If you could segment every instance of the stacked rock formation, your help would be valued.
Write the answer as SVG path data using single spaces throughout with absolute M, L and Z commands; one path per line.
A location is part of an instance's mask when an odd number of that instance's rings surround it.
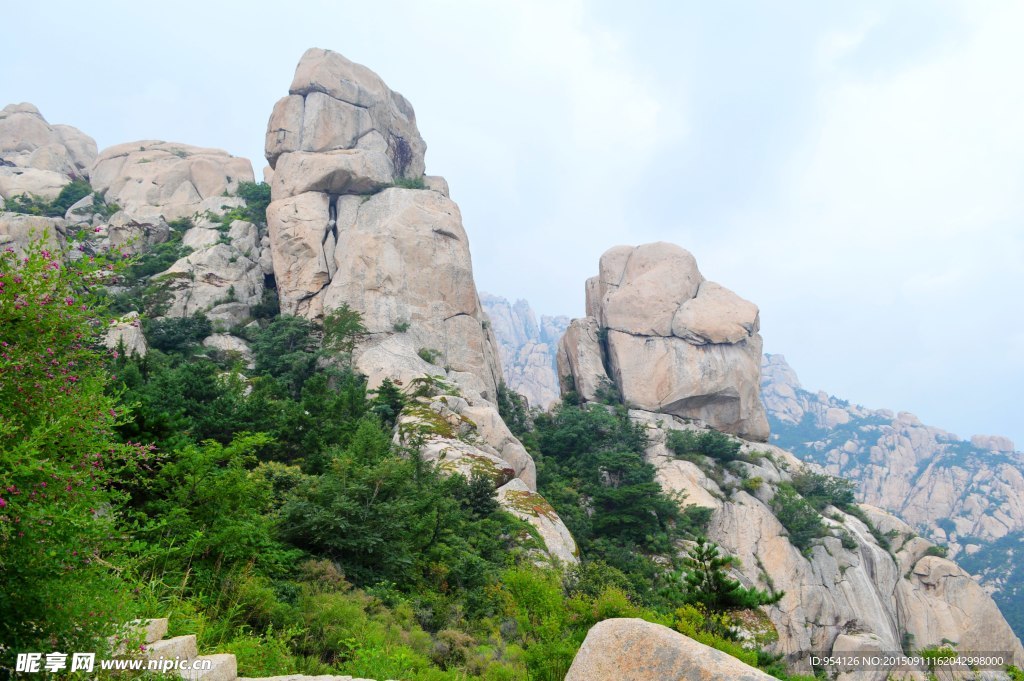
M 703 278 L 692 255 L 678 246 L 661 242 L 634 247 L 617 246 L 602 254 L 598 275 L 586 281 L 587 318 L 573 320 L 560 344 L 557 364 L 563 392 L 575 390 L 583 401 L 596 401 L 603 389 L 614 388 L 628 406 L 702 421 L 719 430 L 762 442 L 768 438 L 768 425 L 759 395 L 761 345 L 758 308 L 727 289 Z
M 712 509 L 706 535 L 738 560 L 734 575 L 746 586 L 784 591 L 781 602 L 766 608 L 767 628 L 778 635 L 773 646 L 795 670 L 809 671 L 806 660 L 810 651 L 853 652 L 898 651 L 912 636 L 916 648 L 958 641 L 962 651 L 1003 650 L 1024 661 L 1024 649 L 995 604 L 976 581 L 903 522 L 877 508 L 864 505 L 858 513 L 827 505 L 820 514 L 823 536 L 797 548 L 777 515 L 780 488 L 792 489 L 794 476 L 805 464 L 788 451 L 750 440 L 764 440 L 768 434 L 758 386 L 761 347 L 756 306 L 702 278 L 690 253 L 669 244 L 652 244 L 636 248 L 616 247 L 602 255 L 600 275 L 587 282 L 588 318 L 573 321 L 562 340 L 559 357 L 560 374 L 568 377 L 562 387 L 591 402 L 619 391 L 632 421 L 646 432 L 645 460 L 655 467 L 658 482 L 666 491 L 679 494 L 684 503 Z M 702 431 L 706 426 L 738 435 L 739 459 L 728 464 L 700 455 L 679 456 L 670 446 L 674 430 Z M 865 672 L 858 678 L 885 679 L 887 671 Z M 662 664 L 630 652 L 630 662 Z M 884 546 L 883 534 L 893 538 Z
M 97 154 L 97 147 L 93 138 L 70 126 L 48 124 L 36 107 L 27 103 L 7 105 L 0 113 L 0 200 L 20 195 L 32 195 L 47 199 L 55 199 L 64 186 L 73 180 L 87 177 Z
M 97 152 L 95 140 L 76 129 L 65 125 L 50 125 L 33 104 L 21 103 L 6 106 L 0 113 L 0 210 L 4 200 L 20 196 L 51 200 L 56 198 L 64 187 L 74 180 L 87 178 Z M 0 244 L 11 244 L 15 247 L 23 247 L 33 239 L 43 239 L 49 247 L 56 249 L 65 243 L 66 223 L 62 218 L 12 213 L 0 213 Z
M 397 438 L 446 470 L 491 476 L 505 507 L 535 525 L 547 543 L 549 556 L 575 562 L 575 544 L 559 518 L 537 494 L 534 461 L 500 418 L 494 403 L 501 375 L 496 344 L 476 291 L 467 237 L 457 205 L 449 198 L 443 178 L 423 177 L 425 145 L 418 132 L 412 106 L 371 71 L 330 50 L 309 49 L 300 60 L 288 95 L 276 103 L 268 124 L 266 147 L 272 200 L 267 212 L 274 271 L 282 312 L 316 319 L 344 305 L 360 313 L 367 332 L 353 352 L 353 361 L 373 389 L 389 378 L 416 395 L 402 415 Z

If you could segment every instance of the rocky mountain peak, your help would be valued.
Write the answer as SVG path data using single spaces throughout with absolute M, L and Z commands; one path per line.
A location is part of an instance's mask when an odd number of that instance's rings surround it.
M 21 195 L 32 195 L 47 199 L 54 199 L 65 185 L 74 179 L 86 178 L 97 154 L 97 146 L 95 140 L 77 129 L 67 125 L 50 125 L 36 107 L 28 103 L 7 105 L 0 113 L 0 199 Z
M 499 346 L 502 369 L 508 387 L 527 398 L 531 406 L 545 408 L 559 399 L 559 386 L 556 374 L 556 358 L 558 342 L 570 322 L 566 316 L 542 316 L 539 322 L 528 302 L 521 299 L 512 304 L 503 297 L 481 293 L 481 301 L 490 321 Z
M 282 313 L 316 319 L 344 307 L 359 313 L 366 331 L 353 353 L 353 362 L 374 389 L 389 379 L 418 397 L 400 417 L 397 437 L 443 470 L 491 477 L 501 503 L 536 527 L 551 554 L 566 562 L 576 561 L 574 541 L 556 514 L 535 512 L 548 504 L 537 502 L 535 466 L 531 456 L 509 430 L 496 409 L 497 390 L 502 379 L 497 344 L 475 286 L 468 238 L 458 206 L 448 196 L 445 180 L 423 176 L 425 144 L 417 131 L 412 106 L 368 69 L 328 50 L 310 49 L 300 59 L 288 96 L 276 103 L 267 128 L 266 155 L 273 168 L 267 219 L 274 274 Z
M 598 401 L 600 392 L 613 388 L 627 405 L 645 410 L 701 420 L 717 429 L 755 440 L 767 440 L 768 428 L 759 394 L 761 343 L 758 308 L 726 288 L 704 279 L 692 254 L 676 245 L 660 242 L 633 247 L 616 245 L 601 256 L 598 275 L 586 281 L 587 317 L 573 321 L 562 340 L 558 357 L 558 376 L 570 378 L 562 384 L 563 393 L 573 389 L 585 401 Z
M 330 50 L 311 48 L 300 59 L 288 95 L 275 105 L 267 130 L 266 157 L 275 172 L 283 154 L 300 154 L 284 161 L 290 165 L 305 159 L 303 152 L 322 154 L 327 152 L 348 151 L 346 162 L 364 165 L 387 175 L 387 183 L 394 177 L 419 178 L 423 176 L 426 146 L 417 129 L 413 107 L 402 95 L 391 90 L 376 73 Z M 318 177 L 325 190 L 346 185 L 344 170 L 347 164 L 334 163 L 333 173 L 342 172 L 336 177 Z

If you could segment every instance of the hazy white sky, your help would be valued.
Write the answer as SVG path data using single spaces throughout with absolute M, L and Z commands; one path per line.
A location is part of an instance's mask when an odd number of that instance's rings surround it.
M 809 389 L 821 388 L 869 406 L 907 409 L 964 437 L 977 432 L 1008 434 L 1024 447 L 1024 422 L 1018 402 L 1024 371 L 1024 45 L 1024 4 L 1014 1 L 916 2 L 585 2 L 572 0 L 293 2 L 227 2 L 22 2 L 5 4 L 0 55 L 0 103 L 31 101 L 51 123 L 69 123 L 95 137 L 100 147 L 144 138 L 221 147 L 250 158 L 260 175 L 265 125 L 274 102 L 286 93 L 296 62 L 308 46 L 328 47 L 370 67 L 413 103 L 428 150 L 428 173 L 445 175 L 462 209 L 480 289 L 512 298 L 527 298 L 540 313 L 582 315 L 584 278 L 596 272 L 599 255 L 613 244 L 668 240 L 692 250 L 704 273 L 760 305 L 766 351 L 785 353 Z

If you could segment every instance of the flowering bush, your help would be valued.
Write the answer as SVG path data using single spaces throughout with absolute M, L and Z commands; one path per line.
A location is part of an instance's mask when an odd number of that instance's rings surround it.
M 112 432 L 121 417 L 114 397 L 106 393 L 108 378 L 103 365 L 105 350 L 99 343 L 107 325 L 95 291 L 117 269 L 116 258 L 86 255 L 71 262 L 37 242 L 20 254 L 10 247 L 0 254 L 0 613 L 0 641 L 12 647 L 0 650 L 0 668 L 14 652 L 28 650 L 89 650 L 124 613 L 118 611 L 123 590 L 119 588 L 117 559 L 119 538 L 118 509 L 122 499 L 114 483 L 152 453 L 146 447 L 118 443 Z

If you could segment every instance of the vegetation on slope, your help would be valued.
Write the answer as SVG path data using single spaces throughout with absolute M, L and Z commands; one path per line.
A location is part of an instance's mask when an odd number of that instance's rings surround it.
M 690 564 L 675 555 L 676 541 L 698 537 L 707 512 L 687 510 L 662 493 L 641 455 L 644 437 L 619 410 L 566 405 L 530 425 L 529 417 L 508 416 L 537 456 L 541 487 L 580 541 L 582 563 L 570 570 L 536 566 L 531 528 L 499 507 L 487 480 L 441 475 L 417 456 L 392 444 L 391 429 L 405 399 L 393 384 L 371 393 L 343 356 L 360 321 L 348 315 L 329 320 L 325 350 L 323 330 L 303 319 L 275 316 L 248 333 L 255 355 L 255 369 L 198 345 L 206 330 L 202 318 L 147 322 L 153 349 L 142 359 L 102 348 L 100 334 L 107 328 L 100 285 L 125 262 L 116 254 L 64 262 L 37 246 L 22 260 L 9 252 L 0 259 L 0 607 L 0 667 L 10 668 L 15 651 L 104 651 L 104 640 L 119 623 L 137 616 L 170 616 L 171 634 L 196 633 L 203 651 L 236 653 L 242 675 L 340 672 L 364 677 L 418 679 L 561 679 L 590 626 L 606 617 L 639 617 L 661 622 L 754 663 L 770 666 L 774 660 L 735 643 L 727 610 L 763 598 L 725 580 L 720 556 L 692 554 Z M 717 597 L 703 592 L 704 583 L 722 587 Z M 505 406 L 523 405 L 506 391 Z

